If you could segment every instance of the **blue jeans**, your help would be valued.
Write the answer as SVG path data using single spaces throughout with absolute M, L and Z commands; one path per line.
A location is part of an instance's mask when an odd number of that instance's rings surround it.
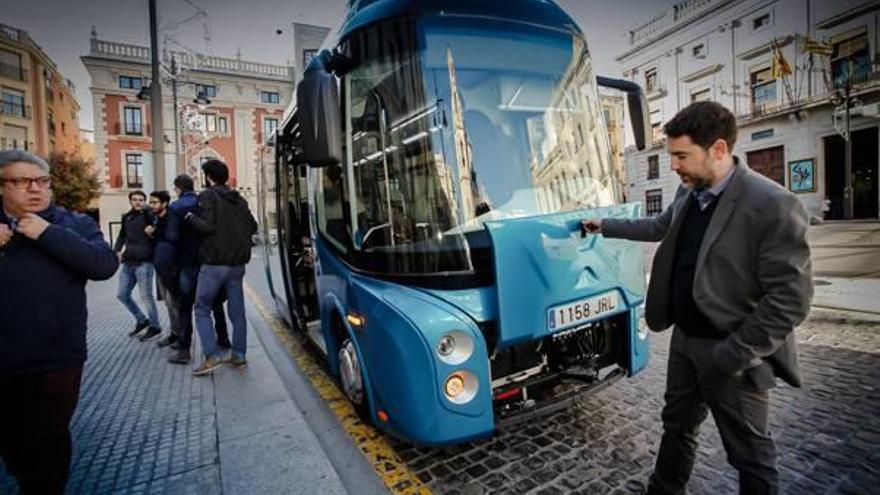
M 137 263 L 123 262 L 120 272 L 117 298 L 136 319 L 138 323 L 148 322 L 150 326 L 159 327 L 158 311 L 153 293 L 154 266 L 147 262 Z M 130 295 L 137 284 L 141 301 L 147 312 L 146 317 Z
M 232 344 L 233 352 L 240 357 L 245 357 L 247 345 L 247 329 L 243 290 L 243 279 L 245 272 L 245 266 L 202 265 L 199 271 L 195 302 L 195 323 L 201 342 L 204 354 L 210 358 L 216 358 L 218 354 L 217 344 L 211 314 L 218 294 L 225 289 L 227 296 L 227 305 L 228 315 L 233 327 Z
M 199 266 L 186 265 L 180 268 L 179 275 L 179 296 L 178 305 L 180 328 L 180 345 L 189 350 L 192 341 L 193 327 L 193 315 L 199 271 Z M 212 309 L 217 340 L 229 341 L 228 332 L 223 304 L 226 299 L 225 292 L 221 291 L 215 301 Z

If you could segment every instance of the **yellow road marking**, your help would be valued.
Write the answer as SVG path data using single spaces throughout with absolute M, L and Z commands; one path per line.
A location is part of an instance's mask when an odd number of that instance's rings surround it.
M 397 454 L 380 431 L 361 421 L 351 404 L 335 383 L 326 373 L 323 363 L 318 362 L 312 354 L 305 350 L 299 340 L 291 334 L 283 323 L 276 318 L 267 310 L 254 290 L 244 283 L 244 290 L 247 296 L 299 366 L 319 395 L 328 405 L 337 417 L 344 429 L 358 447 L 391 492 L 397 495 L 432 495 L 430 489 L 422 483 Z

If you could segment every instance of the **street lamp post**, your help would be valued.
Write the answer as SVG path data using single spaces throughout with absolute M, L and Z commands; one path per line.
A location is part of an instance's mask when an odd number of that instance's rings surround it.
M 164 145 L 162 109 L 162 96 L 160 78 L 159 53 L 157 37 L 157 25 L 156 0 L 149 0 L 149 10 L 152 76 L 151 93 L 152 138 L 153 158 L 154 186 L 157 190 L 165 188 Z
M 177 76 L 178 70 L 176 62 L 176 58 L 172 55 L 170 71 L 171 75 L 172 97 L 172 108 L 174 115 L 174 132 L 175 154 L 175 169 L 177 174 L 183 173 L 180 161 L 180 136 L 179 117 L 177 95 Z
M 848 220 L 854 218 L 854 202 L 852 184 L 852 147 L 851 124 L 851 85 L 850 78 L 847 77 L 844 88 L 845 122 L 845 148 L 844 152 L 845 156 L 844 165 L 844 188 L 843 192 L 844 198 L 844 218 Z

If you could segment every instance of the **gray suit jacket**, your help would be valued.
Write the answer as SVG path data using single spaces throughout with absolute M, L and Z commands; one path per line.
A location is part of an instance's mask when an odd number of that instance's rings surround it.
M 806 237 L 809 222 L 805 209 L 795 195 L 736 160 L 733 175 L 715 210 L 700 247 L 693 287 L 693 297 L 700 309 L 726 337 L 715 347 L 714 358 L 720 370 L 731 375 L 746 372 L 759 388 L 770 388 L 775 384 L 774 375 L 797 387 L 801 385 L 793 329 L 806 318 L 811 304 L 813 289 L 810 252 Z M 689 189 L 680 187 L 672 204 L 658 217 L 633 220 L 604 219 L 602 227 L 603 236 L 643 241 L 660 241 L 653 264 L 646 305 L 646 320 L 651 330 L 662 331 L 676 322 L 671 321 L 669 293 L 679 230 L 689 204 Z

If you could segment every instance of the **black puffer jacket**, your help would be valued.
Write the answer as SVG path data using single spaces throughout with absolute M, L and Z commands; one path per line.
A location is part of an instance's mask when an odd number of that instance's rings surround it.
M 114 250 L 118 252 L 125 248 L 122 257 L 122 262 L 148 262 L 152 260 L 155 243 L 154 239 L 145 233 L 145 227 L 151 225 L 155 227 L 157 218 L 148 208 L 140 211 L 131 210 L 122 216 L 122 227 L 119 235 L 114 244 Z
M 247 202 L 238 192 L 224 185 L 209 188 L 199 194 L 199 214 L 188 214 L 185 219 L 204 235 L 199 253 L 200 264 L 235 266 L 246 264 L 250 260 L 252 236 L 257 232 L 257 224 L 248 207 Z

